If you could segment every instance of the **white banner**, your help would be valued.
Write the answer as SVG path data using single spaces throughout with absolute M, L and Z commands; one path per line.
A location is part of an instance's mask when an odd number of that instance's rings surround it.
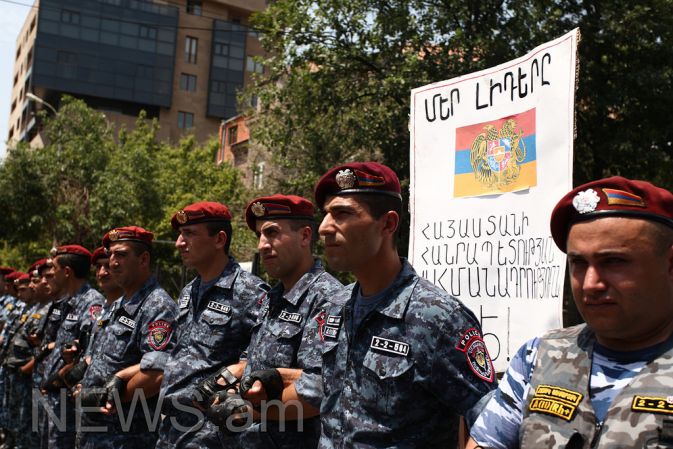
M 572 170 L 574 123 L 574 101 L 578 29 L 540 46 L 525 56 L 490 69 L 415 89 L 411 96 L 411 170 L 410 199 L 411 227 L 409 257 L 419 274 L 464 302 L 481 321 L 485 340 L 497 371 L 505 370 L 512 356 L 526 340 L 549 329 L 561 326 L 565 256 L 554 244 L 549 231 L 549 216 L 556 202 L 572 188 Z

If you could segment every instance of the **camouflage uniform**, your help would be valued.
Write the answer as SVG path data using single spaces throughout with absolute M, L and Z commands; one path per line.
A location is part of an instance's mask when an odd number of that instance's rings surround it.
M 661 438 L 666 438 L 672 427 L 664 421 L 673 408 L 669 401 L 673 375 L 673 342 L 666 342 L 641 363 L 628 362 L 626 368 L 633 371 L 630 382 L 617 391 L 602 422 L 596 415 L 594 397 L 609 386 L 596 385 L 605 375 L 595 376 L 592 371 L 596 355 L 594 334 L 585 324 L 571 328 L 552 331 L 543 337 L 527 343 L 515 358 L 496 396 L 491 400 L 471 431 L 472 437 L 485 447 L 560 448 L 669 447 Z
M 263 303 L 247 352 L 247 363 L 245 374 L 258 370 L 273 368 L 300 368 L 306 371 L 306 376 L 302 375 L 294 384 L 300 398 L 319 409 L 321 400 L 321 390 L 316 388 L 315 375 L 319 378 L 322 364 L 321 355 L 313 346 L 319 346 L 319 340 L 301 338 L 306 328 L 318 313 L 317 308 L 326 300 L 344 287 L 341 283 L 324 270 L 320 261 L 316 260 L 311 270 L 303 275 L 290 291 L 284 292 L 282 283 L 277 284 L 268 294 Z M 280 448 L 296 449 L 317 447 L 320 431 L 320 417 L 312 417 L 301 422 L 303 430 L 299 432 L 295 421 L 284 422 L 285 430 L 280 432 L 278 422 L 266 421 L 266 432 L 261 432 L 261 426 L 257 424 L 237 435 L 237 441 L 242 447 L 259 448 Z
M 406 260 L 402 259 L 402 269 L 390 287 L 388 296 L 364 318 L 360 327 L 351 335 L 352 306 L 359 289 L 357 284 L 344 290 L 330 302 L 334 305 L 327 308 L 320 330 L 323 340 L 323 379 L 324 397 L 321 408 L 322 431 L 320 448 L 368 447 L 373 448 L 441 448 L 454 447 L 457 439 L 459 415 L 464 415 L 487 393 L 494 388 L 494 370 L 480 334 L 478 319 L 455 298 L 418 276 Z
M 105 301 L 101 294 L 93 288 L 86 282 L 79 291 L 69 298 L 60 310 L 61 314 L 65 314 L 56 335 L 55 341 L 55 348 L 46 359 L 44 365 L 44 380 L 55 374 L 63 367 L 63 361 L 61 357 L 61 348 L 64 344 L 81 338 L 84 332 L 90 332 L 93 323 L 98 319 L 98 315 Z M 47 418 L 48 449 L 66 448 L 71 449 L 75 442 L 75 415 L 74 402 L 70 392 L 62 389 L 58 392 L 47 392 L 47 398 L 50 409 L 62 422 Z M 61 413 L 61 406 L 63 400 L 65 413 Z M 42 442 L 43 448 L 45 443 L 44 435 L 42 435 Z
M 32 379 L 31 374 L 23 374 L 18 369 L 29 362 L 33 355 L 33 348 L 28 338 L 38 327 L 43 320 L 50 304 L 34 304 L 27 309 L 24 315 L 25 319 L 10 343 L 4 363 L 4 367 L 8 373 L 9 384 L 8 407 L 11 412 L 8 421 L 9 428 L 13 430 L 16 448 L 35 448 L 39 443 L 39 436 L 37 431 L 31 432 L 32 424 Z
M 165 415 L 160 430 L 157 448 L 173 448 L 179 440 L 183 448 L 219 447 L 218 429 L 208 421 L 202 423 L 203 415 L 194 406 L 191 399 L 194 386 L 204 378 L 213 376 L 221 367 L 237 363 L 241 355 L 248 345 L 252 328 L 256 321 L 260 300 L 268 289 L 267 285 L 258 278 L 242 270 L 232 257 L 215 284 L 197 302 L 200 282 L 199 276 L 184 287 L 178 300 L 179 312 L 175 333 L 176 342 L 166 366 L 161 392 L 163 399 L 162 411 Z
M 0 362 L 3 366 L 0 369 L 0 427 L 7 429 L 10 425 L 9 421 L 11 413 L 9 406 L 9 402 L 11 389 L 11 373 L 4 365 L 4 361 L 8 353 L 10 344 L 15 334 L 28 316 L 23 313 L 26 306 L 24 302 L 15 298 L 12 302 L 8 303 L 6 307 L 6 318 L 5 325 L 1 334 L 2 342 L 0 345 Z
M 81 382 L 83 389 L 94 387 L 102 387 L 111 376 L 125 368 L 139 363 L 142 370 L 163 370 L 166 352 L 175 345 L 175 338 L 171 335 L 177 314 L 177 306 L 170 296 L 159 285 L 153 276 L 130 298 L 123 297 L 115 302 L 96 325 L 101 328 L 95 333 L 95 343 L 91 348 L 91 362 Z M 86 431 L 82 430 L 78 434 L 78 448 L 108 448 L 123 449 L 136 447 L 146 449 L 156 443 L 156 430 L 160 416 L 157 406 L 158 397 L 146 398 L 140 396 L 134 411 L 129 409 L 131 404 L 126 404 L 111 417 L 88 409 L 81 420 L 84 427 L 105 427 L 106 430 Z M 147 403 L 148 417 L 143 411 L 143 401 Z M 129 423 L 129 427 L 123 427 L 122 419 Z

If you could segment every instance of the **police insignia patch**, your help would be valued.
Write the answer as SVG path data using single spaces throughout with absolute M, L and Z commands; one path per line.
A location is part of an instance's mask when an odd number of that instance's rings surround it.
M 91 317 L 94 321 L 97 321 L 100 317 L 102 310 L 102 306 L 97 304 L 90 306 L 89 312 Z
M 493 365 L 484 342 L 479 331 L 475 328 L 470 328 L 462 336 L 459 343 L 455 348 L 465 353 L 468 365 L 475 375 L 484 380 L 489 382 L 493 382 L 495 374 Z
M 161 320 L 152 322 L 148 326 L 149 334 L 148 339 L 149 345 L 155 350 L 159 351 L 165 348 L 168 343 L 170 339 L 172 327 L 168 322 Z
M 336 183 L 340 189 L 346 189 L 353 188 L 356 183 L 356 177 L 353 171 L 349 169 L 345 169 L 343 170 L 339 170 L 336 176 Z
M 265 215 L 265 208 L 264 206 L 260 201 L 256 202 L 252 205 L 251 210 L 256 217 L 261 217 Z
M 588 189 L 578 193 L 573 199 L 572 203 L 574 208 L 581 214 L 592 212 L 595 210 L 600 200 L 600 199 L 596 191 L 592 189 Z

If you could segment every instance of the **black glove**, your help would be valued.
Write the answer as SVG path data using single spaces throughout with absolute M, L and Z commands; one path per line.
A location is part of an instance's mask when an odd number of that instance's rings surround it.
M 240 386 L 240 392 L 241 396 L 245 397 L 246 393 L 251 389 L 255 381 L 259 380 L 262 384 L 265 390 L 268 400 L 275 400 L 281 398 L 284 386 L 282 378 L 278 370 L 276 369 L 267 369 L 254 371 L 248 375 L 243 377 Z
M 227 420 L 230 416 L 241 413 L 245 413 L 247 410 L 247 406 L 246 402 L 239 394 L 229 393 L 226 391 L 220 391 L 214 396 L 219 400 L 218 404 L 210 405 L 206 411 L 206 415 L 211 422 L 217 425 L 222 429 L 226 429 Z
M 58 389 L 62 387 L 63 383 L 61 378 L 57 371 L 51 375 L 46 379 L 42 382 L 41 388 L 47 391 L 52 392 L 58 391 Z
M 77 384 L 83 378 L 86 371 L 89 365 L 84 361 L 80 361 L 70 370 L 62 377 L 67 386 L 72 386 Z
M 79 398 L 80 396 L 81 405 L 85 407 L 104 407 L 107 396 L 107 389 L 104 387 L 93 387 L 91 388 L 82 388 Z
M 35 358 L 35 362 L 38 363 L 42 361 L 49 355 L 51 351 L 48 347 L 48 343 L 46 343 L 41 346 L 40 347 L 36 353 Z
M 65 343 L 61 346 L 61 354 L 63 354 L 65 350 L 70 350 L 74 348 L 76 350 L 73 354 L 73 360 L 77 359 L 81 354 L 82 350 L 79 342 L 75 340 Z
M 205 409 L 212 402 L 211 399 L 217 392 L 230 389 L 235 387 L 239 380 L 225 367 L 218 372 L 215 376 L 204 379 L 196 385 L 192 392 L 192 401 L 198 404 Z M 223 386 L 218 384 L 217 381 L 222 378 L 226 384 Z
M 121 396 L 125 388 L 126 382 L 122 379 L 116 375 L 112 375 L 103 387 L 107 390 L 106 401 L 112 404 L 116 404 L 115 397 L 118 397 L 121 402 Z

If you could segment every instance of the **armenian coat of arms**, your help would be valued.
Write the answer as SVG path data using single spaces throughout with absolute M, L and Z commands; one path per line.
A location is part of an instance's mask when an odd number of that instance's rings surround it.
M 517 123 L 513 118 L 505 121 L 500 129 L 492 125 L 485 125 L 481 133 L 473 140 L 470 152 L 470 161 L 476 180 L 485 187 L 489 189 L 500 189 L 513 183 L 518 179 L 520 172 L 520 165 L 526 157 L 526 147 L 523 139 L 524 131 L 517 128 Z

